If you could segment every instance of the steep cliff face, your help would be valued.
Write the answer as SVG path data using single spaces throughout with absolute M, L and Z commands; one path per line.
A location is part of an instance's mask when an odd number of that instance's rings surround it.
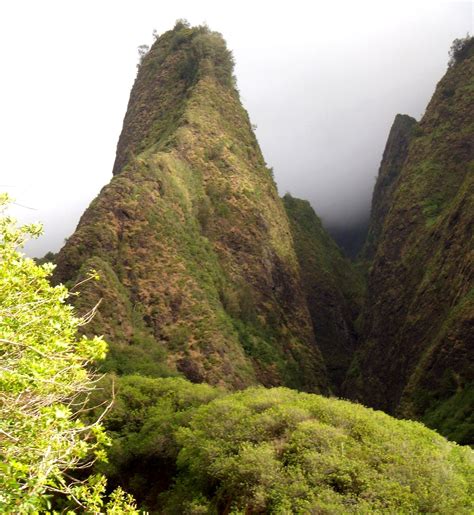
M 312 391 L 325 391 L 327 382 L 322 358 L 315 341 L 286 214 L 234 85 L 232 58 L 221 36 L 203 27 L 192 28 L 178 23 L 174 29 L 161 36 L 143 59 L 133 89 L 118 146 L 112 182 L 104 188 L 83 215 L 75 232 L 57 257 L 56 281 L 74 282 L 92 268 L 98 271 L 102 280 L 85 284 L 78 306 L 84 309 L 103 299 L 88 330 L 104 334 L 112 347 L 105 368 L 121 372 L 144 371 L 149 375 L 162 375 L 177 370 L 192 380 L 240 387 L 258 382 L 268 385 L 284 384 Z
M 472 50 L 452 65 L 438 85 L 424 117 L 416 128 L 410 121 L 411 140 L 406 151 L 403 143 L 399 162 L 404 161 L 388 192 L 390 204 L 382 215 L 383 225 L 375 231 L 375 254 L 369 276 L 363 328 L 364 344 L 353 362 L 345 387 L 347 395 L 379 408 L 405 416 L 421 419 L 450 437 L 464 443 L 474 441 L 473 399 L 474 317 L 473 265 L 474 171 L 474 59 Z M 390 163 L 382 163 L 381 174 L 390 167 Z M 394 162 L 387 151 L 386 158 Z
M 379 170 L 372 198 L 371 213 L 368 232 L 365 244 L 362 253 L 362 259 L 373 259 L 377 245 L 381 237 L 384 222 L 387 214 L 392 203 L 393 194 L 396 186 L 396 182 L 407 156 L 408 151 L 408 147 L 417 123 L 415 119 L 407 115 L 397 114 L 390 131 Z
M 303 288 L 310 312 L 314 331 L 318 338 L 318 343 L 324 358 L 333 391 L 337 393 L 341 386 L 357 345 L 357 334 L 354 326 L 362 306 L 364 293 L 364 280 L 357 268 L 341 253 L 340 249 L 325 230 L 309 202 L 295 198 L 288 194 L 283 199 L 290 222 L 296 253 L 300 264 Z

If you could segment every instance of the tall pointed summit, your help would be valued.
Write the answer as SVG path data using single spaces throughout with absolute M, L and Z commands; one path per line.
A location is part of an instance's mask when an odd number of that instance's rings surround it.
M 103 299 L 88 330 L 105 334 L 111 349 L 104 369 L 153 375 L 180 372 L 193 381 L 241 387 L 251 384 L 287 385 L 313 391 L 327 391 L 326 371 L 315 338 L 300 281 L 300 269 L 294 250 L 288 219 L 271 174 L 264 161 L 247 114 L 240 102 L 233 75 L 233 59 L 221 35 L 204 27 L 192 28 L 180 21 L 175 28 L 159 37 L 141 61 L 118 144 L 112 179 L 84 213 L 77 228 L 57 257 L 56 281 L 75 281 L 93 267 L 100 273 L 101 281 L 88 283 L 76 305 L 83 311 Z

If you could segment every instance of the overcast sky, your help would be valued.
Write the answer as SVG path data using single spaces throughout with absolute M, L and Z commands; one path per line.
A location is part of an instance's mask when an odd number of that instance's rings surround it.
M 15 215 L 23 221 L 40 220 L 45 223 L 45 236 L 28 248 L 35 256 L 60 249 L 65 237 L 72 233 L 83 210 L 110 179 L 116 146 L 136 70 L 138 45 L 152 42 L 153 28 L 160 34 L 173 27 L 176 18 L 186 18 L 193 24 L 205 23 L 223 34 L 235 56 L 238 85 L 269 166 L 273 166 L 280 191 L 309 199 L 327 224 L 347 223 L 367 213 L 374 181 L 390 126 L 398 111 L 420 118 L 439 80 L 445 72 L 451 40 L 473 32 L 473 7 L 471 2 L 401 1 L 256 1 L 129 0 L 9 1 L 0 3 L 0 125 L 1 157 L 0 188 L 16 198 Z

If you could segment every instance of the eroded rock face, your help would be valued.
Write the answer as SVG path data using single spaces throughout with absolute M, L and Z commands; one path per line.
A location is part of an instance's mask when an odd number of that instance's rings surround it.
M 424 116 L 417 127 L 413 121 L 399 117 L 393 126 L 408 129 L 409 137 L 401 129 L 396 139 L 392 129 L 376 189 L 373 216 L 380 217 L 372 225 L 374 238 L 367 249 L 374 256 L 369 276 L 362 334 L 365 343 L 357 354 L 345 385 L 346 395 L 392 413 L 421 419 L 450 437 L 466 443 L 474 440 L 473 400 L 474 318 L 473 277 L 474 160 L 474 58 L 471 51 L 471 55 L 452 65 L 438 85 Z M 392 145 L 394 138 L 401 144 Z
M 180 372 L 193 381 L 227 385 L 239 388 L 250 384 L 287 385 L 311 391 L 328 391 L 325 367 L 314 335 L 286 213 L 234 85 L 232 58 L 221 36 L 202 27 L 192 28 L 180 24 L 159 38 L 142 61 L 132 92 L 117 150 L 113 178 L 86 210 L 76 230 L 57 258 L 56 281 L 74 281 L 93 266 L 103 277 L 102 281 L 86 284 L 77 305 L 82 311 L 104 298 L 88 330 L 104 334 L 112 348 L 104 368 L 122 373 L 145 371 L 149 376 Z

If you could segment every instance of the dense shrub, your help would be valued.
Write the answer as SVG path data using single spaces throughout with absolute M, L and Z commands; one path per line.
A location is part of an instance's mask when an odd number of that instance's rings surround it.
M 155 379 L 138 376 L 127 376 L 116 378 L 108 375 L 95 395 L 92 404 L 97 405 L 110 397 L 111 386 L 114 382 L 118 392 L 114 405 L 105 422 L 113 441 L 113 445 L 109 452 L 108 464 L 100 463 L 98 468 L 107 475 L 112 485 L 125 485 L 137 493 L 140 498 L 142 508 L 157 508 L 157 495 L 171 486 L 176 470 L 176 459 L 179 449 L 175 436 L 180 427 L 187 426 L 194 411 L 200 406 L 206 404 L 224 392 L 205 384 L 196 385 L 180 378 L 171 378 Z M 98 413 L 93 413 L 92 418 L 96 417 Z
M 473 452 L 452 443 L 418 423 L 393 419 L 388 415 L 347 402 L 280 388 L 271 389 L 253 388 L 237 393 L 229 393 L 204 385 L 194 385 L 181 379 L 151 379 L 128 377 L 120 380 L 117 404 L 106 424 L 115 433 L 109 472 L 117 481 L 124 477 L 134 493 L 146 501 L 147 508 L 168 513 L 429 513 L 469 513 L 473 508 Z

